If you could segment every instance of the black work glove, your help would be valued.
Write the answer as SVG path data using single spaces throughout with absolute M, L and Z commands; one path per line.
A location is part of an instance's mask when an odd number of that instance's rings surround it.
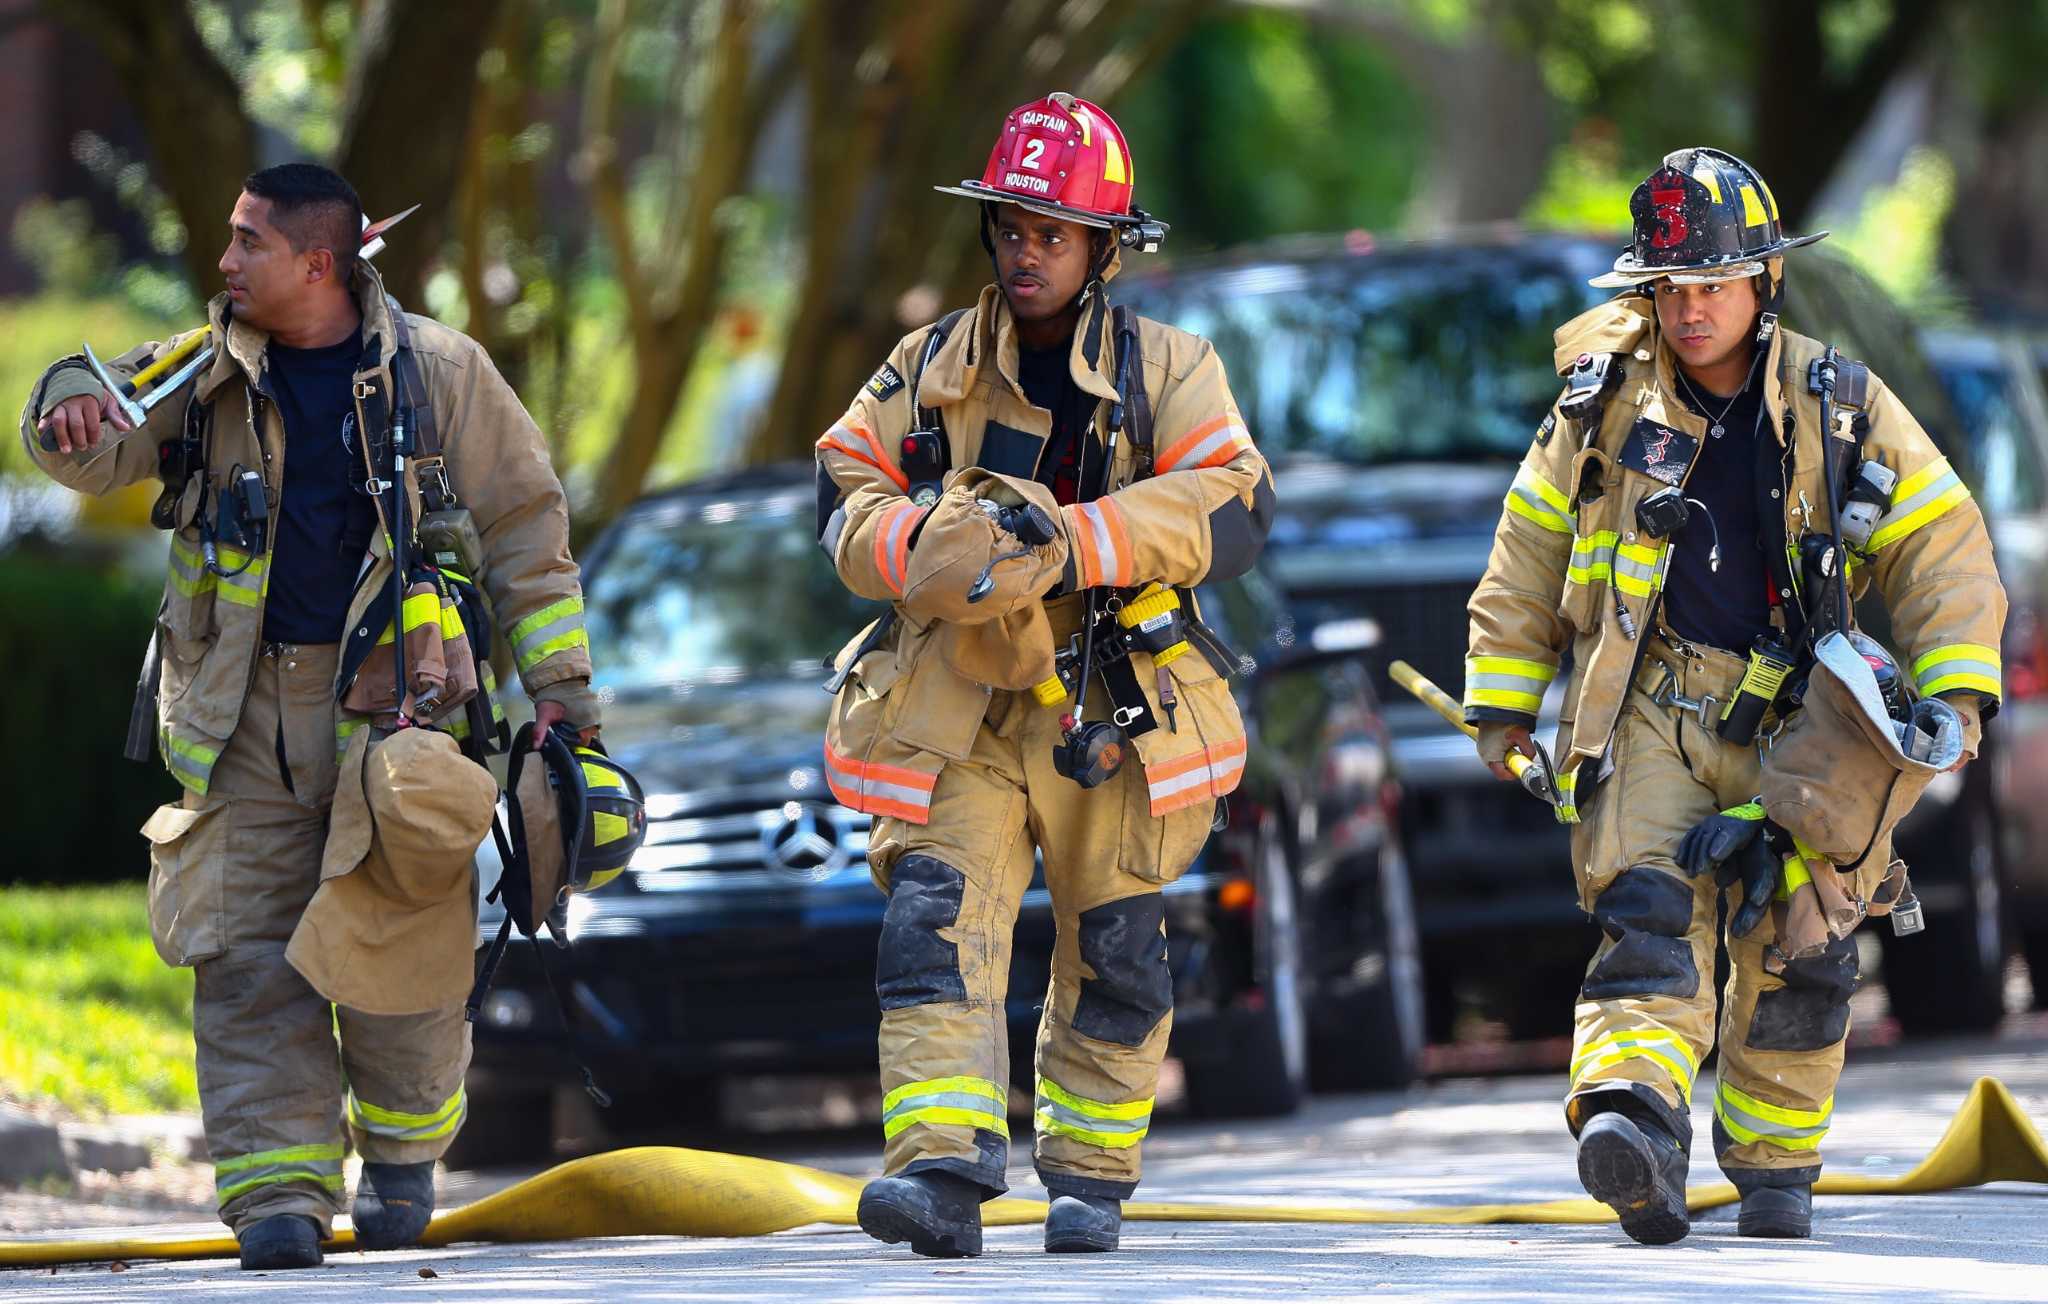
M 1681 869 L 1692 878 L 1712 869 L 1718 882 L 1723 888 L 1740 882 L 1742 891 L 1729 927 L 1733 936 L 1745 936 L 1760 923 L 1777 889 L 1781 856 L 1765 833 L 1766 822 L 1762 805 L 1752 802 L 1726 810 L 1700 821 L 1681 838 L 1675 857 Z

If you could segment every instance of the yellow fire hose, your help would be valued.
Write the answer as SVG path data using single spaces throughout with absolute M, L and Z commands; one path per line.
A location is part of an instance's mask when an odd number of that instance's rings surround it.
M 816 1224 L 853 1225 L 861 1179 L 775 1161 L 680 1148 L 640 1147 L 574 1160 L 465 1207 L 435 1216 L 421 1242 L 428 1248 L 464 1242 L 545 1242 L 627 1235 L 750 1237 Z M 1909 1172 L 1894 1177 L 1825 1174 L 1814 1187 L 1820 1195 L 1923 1194 L 2004 1181 L 2048 1184 L 2048 1147 L 2002 1083 L 1979 1078 L 1933 1151 Z M 1608 1207 L 1587 1198 L 1534 1203 L 1394 1209 L 1317 1205 L 1127 1203 L 1123 1215 L 1135 1221 L 1413 1225 L 1596 1224 L 1615 1220 Z M 42 1266 L 111 1260 L 228 1258 L 238 1253 L 232 1237 L 0 1243 L 0 1266 Z M 984 1223 L 1002 1227 L 1040 1222 L 1047 1207 L 1041 1202 L 1006 1197 L 984 1206 Z M 1694 1212 L 1733 1203 L 1738 1197 L 1730 1184 L 1691 1187 L 1687 1201 Z M 353 1248 L 353 1232 L 339 1229 L 328 1249 Z

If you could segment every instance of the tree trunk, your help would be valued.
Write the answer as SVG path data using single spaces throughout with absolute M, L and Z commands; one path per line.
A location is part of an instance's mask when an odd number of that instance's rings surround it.
M 109 63 L 109 85 L 126 94 L 145 132 L 156 163 L 155 174 L 184 225 L 188 238 L 180 259 L 195 293 L 204 301 L 220 289 L 217 259 L 226 242 L 226 226 L 243 178 L 256 165 L 255 133 L 242 105 L 236 83 L 197 32 L 185 3 L 126 4 L 116 0 L 48 0 L 48 8 L 93 41 Z M 85 93 L 106 94 L 106 87 L 92 87 Z
M 411 306 L 420 302 L 425 270 L 438 253 L 449 228 L 478 81 L 478 60 L 495 33 L 502 0 L 438 0 L 431 4 L 375 0 L 361 19 L 344 100 L 345 121 L 336 167 L 356 188 L 372 221 L 417 203 L 423 205 L 378 258 L 378 268 L 392 294 Z

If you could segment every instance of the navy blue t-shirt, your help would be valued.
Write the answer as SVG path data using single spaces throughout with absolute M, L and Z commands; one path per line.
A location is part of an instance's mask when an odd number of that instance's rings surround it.
M 1072 379 L 1070 367 L 1071 341 L 1041 351 L 1020 347 L 1019 356 L 1019 383 L 1030 403 L 1051 412 L 1051 430 L 1040 461 L 1037 480 L 1053 491 L 1056 502 L 1065 506 L 1079 501 L 1079 482 L 1098 398 L 1083 391 Z
M 1761 420 L 1761 384 L 1751 383 L 1721 416 L 1729 398 L 1701 391 L 1697 402 L 1681 383 L 1678 391 L 1689 407 L 1713 423 L 1720 416 L 1723 436 L 1703 435 L 1694 465 L 1685 483 L 1685 494 L 1705 504 L 1715 524 L 1710 528 L 1698 505 L 1691 505 L 1692 520 L 1673 537 L 1673 554 L 1665 582 L 1665 617 L 1673 631 L 1689 641 L 1746 654 L 1756 635 L 1770 630 L 1770 581 L 1766 565 L 1757 487 L 1758 441 L 1774 438 Z M 1718 572 L 1709 569 L 1709 555 L 1717 526 L 1722 558 Z
M 262 637 L 269 642 L 315 644 L 340 642 L 361 563 L 376 526 L 375 508 L 361 486 L 366 477 L 355 419 L 352 384 L 364 350 L 360 327 L 348 340 L 324 348 L 296 349 L 270 343 L 265 381 L 278 407 L 285 433 L 284 479 L 276 519 Z

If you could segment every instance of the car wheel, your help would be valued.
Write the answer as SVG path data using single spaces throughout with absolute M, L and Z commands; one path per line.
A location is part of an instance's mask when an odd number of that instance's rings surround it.
M 1427 1005 L 1422 958 L 1405 858 L 1396 847 L 1388 847 L 1380 856 L 1377 908 L 1366 926 L 1370 933 L 1349 938 L 1357 991 L 1339 1004 L 1341 1025 L 1314 1039 L 1311 1058 L 1316 1088 L 1338 1090 L 1404 1087 L 1420 1077 L 1427 1030 Z
M 1298 1109 L 1307 1089 L 1308 1037 L 1300 933 L 1294 884 L 1276 829 L 1270 826 L 1260 830 L 1260 872 L 1254 940 L 1259 988 L 1224 1016 L 1232 1025 L 1229 1040 L 1233 1054 L 1187 1066 L 1186 1090 L 1190 1112 L 1201 1117 L 1269 1117 L 1289 1114 Z
M 555 1134 L 553 1090 L 546 1088 L 481 1088 L 474 1081 L 466 1086 L 468 1108 L 465 1120 L 441 1161 L 451 1171 L 529 1165 L 553 1158 Z
M 1884 974 L 1890 1011 L 1906 1033 L 1914 1036 L 1990 1030 L 2004 1017 L 2005 899 L 1999 878 L 1994 819 L 1985 801 L 1971 801 L 1961 819 L 1962 908 L 1928 912 L 1926 932 L 1900 939 L 1887 928 L 1881 932 Z

